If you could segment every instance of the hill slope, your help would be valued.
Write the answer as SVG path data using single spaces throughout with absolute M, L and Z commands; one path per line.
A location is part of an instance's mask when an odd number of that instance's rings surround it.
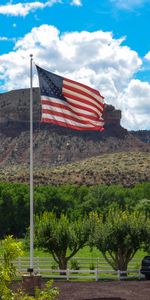
M 43 167 L 34 168 L 34 184 L 55 184 L 55 185 L 68 183 L 73 184 L 85 185 L 102 184 L 121 184 L 124 186 L 131 186 L 137 183 L 142 182 L 146 182 L 150 181 L 150 153 L 146 152 L 133 152 L 129 153 L 123 152 L 121 153 L 105 154 L 78 162 L 68 164 L 55 167 Z M 29 183 L 29 166 L 25 165 L 16 165 L 0 169 L 0 181 L 20 182 L 24 182 Z
M 150 135 L 150 131 L 130 132 L 120 125 L 121 117 L 121 111 L 116 109 L 110 105 L 105 105 L 104 110 L 103 117 L 105 121 L 105 130 L 102 132 L 79 132 L 62 127 L 50 124 L 40 124 L 40 108 L 39 89 L 35 88 L 33 91 L 34 104 L 33 102 L 33 128 L 34 126 L 33 140 L 34 180 L 36 184 L 43 184 L 51 183 L 58 184 L 67 183 L 86 184 L 88 185 L 102 183 L 120 183 L 127 186 L 139 182 L 150 181 L 149 171 Z M 29 89 L 23 89 L 9 92 L 4 94 L 0 94 L 0 138 L 1 142 L 0 153 L 0 165 L 1 171 L 0 180 L 5 181 L 12 181 L 29 182 L 30 143 L 29 128 L 29 99 L 30 93 Z

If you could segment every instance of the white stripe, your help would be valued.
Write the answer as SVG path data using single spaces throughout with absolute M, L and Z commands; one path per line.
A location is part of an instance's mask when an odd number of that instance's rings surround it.
M 88 124 L 82 124 L 72 120 L 58 116 L 47 114 L 42 114 L 42 119 L 46 119 L 60 121 L 65 123 L 70 124 L 74 126 L 83 127 L 94 128 L 96 126 L 103 126 L 103 123 L 101 122 L 96 122 L 98 123 L 97 125 L 93 125 L 91 122 Z
M 83 87 L 79 85 L 77 84 L 79 83 L 74 83 L 67 81 L 64 79 L 63 81 L 65 85 L 67 85 L 74 88 L 78 88 L 77 89 L 87 93 L 98 100 L 99 101 L 101 102 L 99 103 L 104 103 L 104 99 L 99 95 L 101 94 L 97 95 L 93 90 L 93 92 L 88 89 L 85 88 L 87 87 Z
M 63 87 L 62 91 L 64 92 L 62 93 L 66 93 L 72 95 L 81 99 L 82 100 L 87 100 L 92 103 L 96 106 L 98 107 L 96 108 L 103 109 L 100 102 L 99 104 L 93 99 L 91 99 L 91 98 L 81 94 L 77 92 L 72 91 Z M 79 100 L 75 100 L 78 101 L 79 103 Z
M 69 110 L 68 112 L 68 110 L 56 107 L 54 107 L 46 105 L 42 105 L 42 109 L 49 109 L 54 112 L 58 112 L 59 113 L 68 115 L 65 117 L 67 118 L 67 116 L 71 116 L 72 117 L 78 119 L 80 123 L 80 119 L 82 121 L 87 121 L 94 125 L 95 126 L 99 126 L 100 122 L 101 121 L 96 121 L 89 119 L 88 115 L 87 117 L 83 117 L 70 112 Z M 46 113 L 42 113 L 42 117 L 43 115 L 44 114 Z M 50 112 L 49 114 L 51 114 Z

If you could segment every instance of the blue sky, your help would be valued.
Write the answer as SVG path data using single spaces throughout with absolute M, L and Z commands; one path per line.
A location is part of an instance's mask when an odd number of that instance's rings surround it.
M 113 105 L 122 111 L 122 126 L 128 129 L 138 130 L 139 129 L 150 129 L 150 36 L 149 32 L 150 24 L 150 0 L 65 0 L 21 1 L 17 0 L 8 2 L 1 0 L 0 5 L 0 23 L 2 24 L 0 28 L 0 89 L 1 93 L 14 89 L 25 88 L 29 87 L 29 54 L 33 53 L 35 63 L 44 68 L 53 72 L 87 84 L 100 90 L 101 94 L 105 97 L 105 102 Z M 33 75 L 34 86 L 38 86 L 37 74 L 34 67 L 34 77 Z

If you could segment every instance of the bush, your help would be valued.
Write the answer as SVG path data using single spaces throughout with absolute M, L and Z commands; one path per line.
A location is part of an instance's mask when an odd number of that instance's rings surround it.
M 70 262 L 70 268 L 73 270 L 79 270 L 80 268 L 79 262 L 75 259 L 72 259 Z
M 52 281 L 47 282 L 44 289 L 43 290 L 37 289 L 36 289 L 34 297 L 27 294 L 21 289 L 15 292 L 11 291 L 10 285 L 12 282 L 16 277 L 16 269 L 12 261 L 16 259 L 17 257 L 22 255 L 22 246 L 21 242 L 17 242 L 12 236 L 8 236 L 3 242 L 3 258 L 0 264 L 0 300 L 35 300 L 33 299 L 42 300 L 54 300 L 55 298 L 59 293 L 57 288 L 53 288 L 52 285 Z

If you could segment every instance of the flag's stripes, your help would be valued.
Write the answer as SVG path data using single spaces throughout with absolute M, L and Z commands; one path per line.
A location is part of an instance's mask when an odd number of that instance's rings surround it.
M 85 110 L 89 108 L 90 109 L 94 112 L 97 113 L 98 116 L 101 115 L 102 111 L 102 109 L 94 104 L 94 102 L 93 104 L 91 100 L 91 102 L 86 100 L 87 99 L 83 99 L 77 96 L 72 95 L 68 93 L 65 93 L 64 95 L 66 99 L 67 99 L 70 104 L 75 104 L 73 105 L 77 107 L 81 107 Z
M 42 122 L 44 122 L 56 124 L 70 128 L 78 130 L 102 130 L 103 122 L 102 125 L 97 126 L 87 123 L 89 124 L 81 124 L 78 122 L 76 122 L 67 118 L 68 119 L 61 117 L 60 117 L 56 115 L 44 114 L 42 118 Z
M 76 96 L 77 95 L 81 97 L 81 99 L 94 100 L 95 105 L 102 107 L 102 110 L 104 106 L 103 101 L 103 97 L 102 97 L 96 93 L 89 91 L 88 93 L 88 90 L 84 88 L 80 88 L 80 84 L 78 87 L 78 84 L 74 85 L 70 84 L 68 85 L 64 79 L 63 82 L 63 94 L 67 93 L 68 91 L 69 95 L 71 92 L 71 94 Z
M 67 78 L 63 78 L 65 79 L 63 80 L 69 84 L 70 82 L 73 87 L 73 85 L 76 86 L 81 86 L 79 87 L 84 88 L 88 91 L 98 95 L 99 96 L 103 99 L 105 98 L 99 93 L 99 91 L 92 88 L 84 84 L 71 80 Z
M 77 88 L 73 88 L 72 86 L 68 86 L 63 83 L 63 94 L 68 93 L 74 95 L 74 97 L 78 96 L 79 97 L 84 100 L 84 99 L 87 100 L 91 101 L 93 103 L 98 107 L 102 107 L 103 109 L 103 105 L 102 103 L 103 99 L 100 96 L 94 95 L 90 93 L 85 92 Z
M 87 121 L 86 119 L 77 117 L 72 115 L 72 114 L 67 112 L 64 110 L 63 109 L 60 113 L 59 109 L 54 108 L 56 109 L 50 108 L 52 109 L 42 111 L 42 115 L 45 119 L 45 117 L 48 118 L 49 114 L 51 119 L 52 115 L 55 116 L 59 117 L 63 119 L 67 119 L 69 123 L 70 121 L 74 122 L 77 126 L 77 124 L 84 127 L 84 126 L 88 126 L 87 125 L 92 127 L 93 126 L 101 126 L 102 124 L 103 123 L 99 120 L 100 121 L 92 121 L 94 120 Z
M 84 111 L 82 113 L 80 110 L 80 113 L 76 113 L 77 109 L 76 111 L 74 111 L 63 105 L 56 103 L 51 103 L 51 105 L 43 104 L 42 105 L 42 112 L 48 111 L 47 112 L 51 110 L 51 108 L 52 106 L 54 110 L 55 108 L 57 112 L 58 108 L 60 112 L 64 110 L 70 114 L 75 115 L 75 116 L 79 118 L 77 119 L 81 119 L 81 117 L 87 119 L 87 120 L 91 119 L 89 120 L 93 120 L 97 121 L 97 117 L 93 116 L 94 115 L 89 115 L 87 116 Z
M 84 113 L 89 116 L 90 115 L 92 115 L 98 118 L 99 118 L 100 114 L 101 115 L 97 108 L 93 107 L 90 105 L 84 104 L 86 105 L 79 104 L 77 104 L 81 102 L 78 102 L 76 105 L 76 101 L 69 98 L 67 98 L 68 102 L 63 102 L 63 101 L 56 98 L 52 98 L 52 97 L 48 98 L 47 96 L 41 96 L 42 105 L 44 104 L 51 105 L 51 99 L 52 99 L 52 105 L 56 103 L 67 106 L 68 108 L 69 109 L 80 114 L 80 113 Z
M 77 109 L 76 105 L 74 108 L 73 104 L 70 104 L 70 106 L 67 102 L 66 104 L 62 103 L 63 102 L 58 99 L 54 98 L 47 99 L 49 98 L 45 99 L 47 98 L 44 96 L 41 101 L 42 103 L 42 107 L 50 107 L 51 105 L 54 106 L 62 108 L 67 108 L 70 112 L 77 113 L 80 115 L 80 114 L 84 114 L 84 116 L 91 117 L 89 116 L 96 118 L 97 120 L 97 116 L 95 116 L 95 113 L 91 110 L 90 109 L 85 112 L 85 109 L 82 109 L 82 107 L 78 107 Z
M 100 103 L 101 98 L 99 96 L 95 95 L 94 95 L 91 93 L 83 92 L 85 91 L 78 89 L 80 88 L 75 87 L 77 88 L 73 88 L 72 86 L 68 86 L 64 84 L 66 83 L 63 83 L 63 93 L 67 92 L 67 91 L 72 94 L 75 95 L 80 95 L 81 99 L 90 99 L 94 100 L 97 105 L 97 106 L 101 105 L 101 101 Z
M 76 108 L 73 107 L 73 109 L 66 103 L 67 104 L 62 104 L 62 101 L 58 100 L 60 99 L 53 98 L 51 97 L 50 99 L 42 96 L 42 113 L 50 113 L 51 109 L 54 111 L 55 111 L 59 112 L 63 114 L 65 111 L 65 114 L 71 115 L 79 120 L 83 120 L 90 121 L 88 120 L 98 121 L 99 119 L 95 114 L 91 115 L 92 114 L 87 111 L 83 110 Z

